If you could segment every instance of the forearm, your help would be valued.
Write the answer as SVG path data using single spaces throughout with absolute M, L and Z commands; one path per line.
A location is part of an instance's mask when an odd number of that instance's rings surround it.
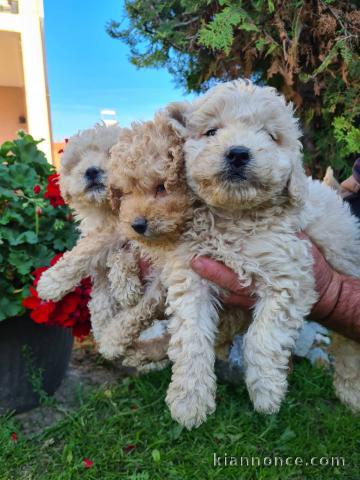
M 333 271 L 315 245 L 313 245 L 314 269 L 316 288 L 320 298 L 311 313 L 310 318 L 339 333 L 356 341 L 360 342 L 360 281 L 337 273 Z M 231 293 L 223 300 L 227 303 L 236 305 L 245 310 L 251 308 L 255 303 L 255 299 L 251 294 L 251 289 L 242 287 L 235 273 L 220 263 L 205 257 L 198 257 L 192 261 L 192 268 L 201 276 L 217 284 Z M 299 234 L 299 238 L 306 238 L 304 234 Z
M 360 280 L 337 274 L 329 287 L 319 301 L 312 313 L 311 318 L 324 325 L 324 326 L 360 343 Z

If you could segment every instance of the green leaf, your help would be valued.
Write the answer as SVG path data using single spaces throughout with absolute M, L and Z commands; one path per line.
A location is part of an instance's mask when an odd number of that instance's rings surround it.
M 257 50 L 261 52 L 266 44 L 268 42 L 263 38 L 261 38 L 255 42 L 255 46 Z
M 7 240 L 11 246 L 17 246 L 24 243 L 35 244 L 38 242 L 38 236 L 32 231 L 26 231 L 18 234 L 18 232 L 12 229 L 4 227 L 0 231 L 0 238 Z
M 158 449 L 154 449 L 153 451 L 152 449 L 152 456 L 153 460 L 155 463 L 159 463 L 161 460 L 161 455 L 159 450 Z
M 54 248 L 59 251 L 63 251 L 65 249 L 66 245 L 66 241 L 64 241 L 61 239 L 55 239 L 54 242 Z
M 19 274 L 24 275 L 28 274 L 32 269 L 34 263 L 32 258 L 29 258 L 29 256 L 27 252 L 23 250 L 18 250 L 20 251 L 12 251 L 9 255 L 9 256 L 8 260 L 10 264 L 14 266 Z
M 258 29 L 255 24 L 252 24 L 244 22 L 237 27 L 240 29 L 246 31 L 258 31 Z
M 265 58 L 271 55 L 278 47 L 279 46 L 275 43 L 272 43 L 267 50 L 265 56 Z
M 271 0 L 267 0 L 268 5 L 268 9 L 269 13 L 273 13 L 275 11 L 275 7 L 273 1 Z
M 5 225 L 13 221 L 20 223 L 22 223 L 23 219 L 23 218 L 20 214 L 15 211 L 8 209 L 7 209 L 4 214 L 0 217 L 0 223 L 1 225 Z M 1 186 L 0 188 L 0 195 L 1 193 Z
M 17 197 L 13 190 L 0 186 L 0 199 L 3 200 L 16 200 L 17 198 Z M 0 173 L 1 175 L 1 171 Z
M 0 321 L 9 318 L 19 315 L 23 310 L 22 304 L 20 298 L 16 298 L 10 299 L 6 297 L 1 297 L 0 300 Z
M 199 35 L 199 43 L 216 50 L 222 50 L 227 54 L 229 53 L 233 42 L 234 34 L 234 26 L 238 25 L 243 17 L 241 11 L 231 6 L 224 8 L 224 10 L 215 15 L 214 19 L 208 24 L 201 28 Z
M 14 188 L 20 188 L 25 185 L 35 185 L 37 177 L 34 169 L 29 166 L 25 164 L 14 164 L 9 166 L 9 174 L 11 179 L 11 183 Z
M 0 156 L 6 157 L 9 152 L 14 148 L 14 143 L 9 141 L 6 141 L 1 145 L 0 150 Z

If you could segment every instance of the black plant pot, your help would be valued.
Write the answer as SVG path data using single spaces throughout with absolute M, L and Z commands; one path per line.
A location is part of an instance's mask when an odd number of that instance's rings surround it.
M 10 410 L 21 412 L 34 408 L 39 404 L 39 390 L 44 391 L 51 396 L 59 386 L 64 376 L 69 363 L 73 344 L 71 329 L 53 326 L 50 327 L 36 324 L 26 316 L 14 318 L 0 322 L 0 414 Z M 34 378 L 40 379 L 40 385 L 36 385 Z

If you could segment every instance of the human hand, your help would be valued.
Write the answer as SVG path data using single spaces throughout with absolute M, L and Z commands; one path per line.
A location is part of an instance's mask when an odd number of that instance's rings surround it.
M 192 269 L 202 277 L 218 285 L 229 292 L 229 294 L 223 298 L 224 303 L 238 306 L 245 310 L 248 310 L 254 306 L 256 302 L 256 298 L 253 290 L 253 286 L 245 287 L 242 286 L 236 273 L 223 264 L 208 257 L 199 256 L 193 259 L 191 263 Z
M 229 295 L 223 298 L 225 304 L 237 305 L 244 310 L 248 310 L 254 306 L 256 302 L 253 286 L 247 287 L 242 286 L 235 272 L 234 272 L 223 264 L 207 257 L 197 257 L 192 260 L 191 265 L 194 271 L 204 278 L 218 285 L 228 291 Z M 315 320 L 320 320 L 327 317 L 335 306 L 341 286 L 341 276 L 334 271 L 326 261 L 319 249 L 312 243 L 313 267 L 315 282 L 315 288 L 319 295 L 319 299 L 311 314 L 311 318 Z M 308 239 L 307 234 L 300 233 L 296 235 L 301 239 Z
M 355 193 L 359 192 L 360 188 L 360 158 L 358 158 L 355 162 L 353 168 L 353 173 L 351 176 L 341 183 L 341 187 L 349 194 Z

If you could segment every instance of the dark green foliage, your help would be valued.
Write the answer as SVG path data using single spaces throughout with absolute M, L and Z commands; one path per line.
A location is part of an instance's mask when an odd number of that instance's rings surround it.
M 352 162 L 360 152 L 360 135 L 359 126 L 360 114 L 359 85 L 360 71 L 359 54 L 360 10 L 356 10 L 355 1 L 339 0 L 266 0 L 245 1 L 231 0 L 125 0 L 126 15 L 122 23 L 113 21 L 108 24 L 107 31 L 112 37 L 121 39 L 130 46 L 132 63 L 140 67 L 166 67 L 173 75 L 176 82 L 190 91 L 202 91 L 218 80 L 228 80 L 244 76 L 251 77 L 259 83 L 266 83 L 276 87 L 290 100 L 296 104 L 303 123 L 304 135 L 305 157 L 313 175 L 320 176 L 324 173 L 324 167 L 330 164 L 344 177 L 349 173 Z
M 37 147 L 38 143 L 29 135 L 20 132 L 18 138 L 12 142 L 5 142 L 0 148 L 0 297 L 0 321 L 10 317 L 18 316 L 23 313 L 22 300 L 28 293 L 28 288 L 32 281 L 31 272 L 36 268 L 47 265 L 55 254 L 71 248 L 76 240 L 76 225 L 70 220 L 70 210 L 65 206 L 54 208 L 44 196 L 47 184 L 47 177 L 55 172 L 53 168 L 46 160 L 45 156 Z M 40 187 L 40 191 L 37 195 L 33 189 L 36 184 Z

